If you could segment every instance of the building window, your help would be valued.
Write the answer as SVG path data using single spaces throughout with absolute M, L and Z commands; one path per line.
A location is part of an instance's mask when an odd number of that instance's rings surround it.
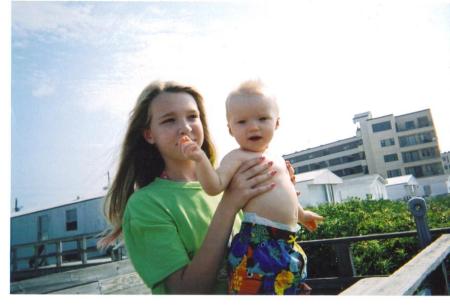
M 407 167 L 405 168 L 405 172 L 407 175 L 410 174 L 417 178 L 424 177 L 424 175 L 423 170 L 421 166 L 417 166 L 415 167 Z
M 388 139 L 384 139 L 380 141 L 381 147 L 386 147 L 395 145 L 395 141 L 394 138 L 390 138 Z
M 398 155 L 396 154 L 388 154 L 390 155 L 385 155 L 384 157 L 384 161 L 387 162 L 399 161 L 398 160 Z
M 430 159 L 432 158 L 436 158 L 437 157 L 435 148 L 426 148 L 421 150 L 422 157 Z
M 422 116 L 424 117 L 419 117 L 418 120 L 418 126 L 419 128 L 424 127 L 430 126 L 429 120 L 427 116 Z
M 397 177 L 397 176 L 401 176 L 401 170 L 399 169 L 395 169 L 393 170 L 388 170 L 387 173 L 388 178 Z
M 421 160 L 420 156 L 418 151 L 412 151 L 408 152 L 403 152 L 402 154 L 403 162 L 408 163 L 408 162 L 412 162 Z
M 411 135 L 407 136 L 399 137 L 400 148 L 401 147 L 403 147 L 415 145 L 417 144 L 417 141 L 415 135 Z
M 341 177 L 355 174 L 362 173 L 366 173 L 366 169 L 364 168 L 363 170 L 363 166 L 359 165 L 358 166 L 347 168 L 339 170 L 333 171 L 336 175 Z
M 300 166 L 295 168 L 295 172 L 296 174 L 301 173 L 307 172 L 311 171 L 309 169 L 309 165 L 304 165 L 306 166 Z
M 441 163 L 434 163 L 430 164 L 424 165 L 424 176 L 431 176 L 443 174 L 443 167 Z
M 372 124 L 372 129 L 374 133 L 383 131 L 392 129 L 390 120 L 385 122 L 377 123 L 376 124 Z
M 413 121 L 406 121 L 405 124 L 405 130 L 408 130 L 415 129 L 415 122 Z
M 419 143 L 427 143 L 432 142 L 434 137 L 432 133 L 430 132 L 426 132 L 418 134 Z
M 77 209 L 75 208 L 66 211 L 66 231 L 70 231 L 77 230 Z
M 43 216 L 38 216 L 38 239 L 39 241 L 48 240 L 49 236 L 48 237 L 49 227 L 49 215 L 41 215 Z

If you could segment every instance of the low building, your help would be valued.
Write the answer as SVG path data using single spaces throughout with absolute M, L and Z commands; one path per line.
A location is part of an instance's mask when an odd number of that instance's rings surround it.
M 300 203 L 303 207 L 314 206 L 325 203 L 334 203 L 342 201 L 336 193 L 336 185 L 342 184 L 343 180 L 328 169 L 322 169 L 320 170 L 303 173 L 296 175 L 296 190 L 300 192 L 299 199 Z
M 441 195 L 445 195 L 450 193 L 450 177 L 449 173 L 444 175 L 421 178 L 416 178 L 419 185 L 419 196 L 428 197 L 438 196 Z
M 392 200 L 406 200 L 412 197 L 416 196 L 420 196 L 419 191 L 419 184 L 416 178 L 412 175 L 403 175 L 405 176 L 400 176 L 387 179 L 386 187 L 388 198 Z
M 388 197 L 386 188 L 387 180 L 381 176 L 377 174 L 367 175 L 346 179 L 343 179 L 343 183 L 337 186 L 337 193 L 339 194 L 339 198 L 343 201 L 351 198 L 368 199 L 378 200 L 379 199 L 387 199 Z
M 26 258 L 35 255 L 37 256 L 56 252 L 56 243 L 47 243 L 49 240 L 64 239 L 103 232 L 108 226 L 107 222 L 104 216 L 102 207 L 105 197 L 101 196 L 60 205 L 50 206 L 44 209 L 14 212 L 11 216 L 11 239 L 10 244 L 15 253 L 15 258 L 25 258 L 13 264 L 17 270 L 26 269 L 33 266 L 32 259 Z M 69 250 L 78 248 L 75 241 L 64 243 L 63 250 Z M 51 257 L 46 259 L 38 259 L 43 262 L 41 265 L 54 264 L 56 261 L 56 257 Z M 92 238 L 86 241 L 87 248 L 96 246 L 97 238 Z M 97 251 L 92 257 L 96 257 L 103 254 Z M 23 247 L 14 248 L 19 245 Z M 65 255 L 66 258 L 71 255 Z M 38 247 L 36 252 L 35 247 Z

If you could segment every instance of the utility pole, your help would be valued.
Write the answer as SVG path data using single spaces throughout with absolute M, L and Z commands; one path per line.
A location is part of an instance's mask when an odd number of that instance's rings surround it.
M 19 199 L 15 198 L 15 206 L 14 211 L 16 212 L 20 211 L 21 207 L 18 206 L 18 200 Z

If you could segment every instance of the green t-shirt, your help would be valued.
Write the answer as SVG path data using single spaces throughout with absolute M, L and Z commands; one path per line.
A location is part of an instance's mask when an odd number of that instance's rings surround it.
M 128 201 L 123 219 L 123 233 L 128 255 L 134 267 L 147 286 L 151 288 L 153 294 L 163 294 L 167 292 L 163 282 L 165 278 L 188 264 L 199 249 L 204 239 L 216 208 L 221 199 L 221 195 L 215 196 L 209 196 L 203 190 L 199 182 L 178 182 L 156 178 L 153 182 L 133 193 Z M 215 293 L 226 293 L 226 273 L 224 265 L 220 271 L 215 289 Z M 238 233 L 241 217 L 235 219 L 233 233 Z

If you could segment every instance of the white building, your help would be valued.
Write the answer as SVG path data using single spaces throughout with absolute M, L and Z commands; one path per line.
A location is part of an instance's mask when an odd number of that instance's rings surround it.
M 403 176 L 395 177 L 389 179 L 388 177 L 386 187 L 388 198 L 392 200 L 406 200 L 412 197 L 416 196 L 420 196 L 419 191 L 419 184 L 415 177 L 411 175 L 407 175 Z
M 398 116 L 388 115 L 373 119 L 370 112 L 361 113 L 354 116 L 353 120 L 357 127 L 356 136 L 331 143 L 289 154 L 284 156 L 293 165 L 296 174 L 321 169 L 327 168 L 340 177 L 350 178 L 370 174 L 380 174 L 383 178 L 388 178 L 411 174 L 418 178 L 440 175 L 444 174 L 444 167 L 441 158 L 437 136 L 430 109 L 423 110 Z
M 11 216 L 11 239 L 10 243 L 12 248 L 17 245 L 43 242 L 41 254 L 56 253 L 56 247 L 55 243 L 45 244 L 45 240 L 59 239 L 103 232 L 108 226 L 103 213 L 103 208 L 104 197 L 96 197 L 65 204 L 48 207 L 44 209 L 14 212 Z M 27 257 L 32 256 L 35 252 L 32 246 L 21 247 L 16 249 L 16 257 Z M 30 267 L 28 261 L 24 260 L 17 264 L 18 270 Z M 65 245 L 63 250 L 69 250 L 77 247 L 75 242 L 70 242 Z M 97 239 L 93 238 L 87 241 L 87 247 L 96 247 Z M 55 264 L 56 258 L 48 258 L 48 264 Z
M 327 169 L 319 170 L 296 175 L 296 185 L 295 183 L 296 190 L 300 192 L 299 199 L 300 204 L 305 207 L 310 206 L 316 206 L 323 203 L 333 203 L 342 201 L 336 193 L 336 186 L 342 183 L 342 179 L 337 176 Z
M 381 176 L 377 174 L 367 175 L 351 178 L 344 179 L 342 184 L 338 185 L 336 189 L 340 199 L 344 201 L 350 198 L 369 199 L 377 200 L 380 199 L 388 199 L 388 196 L 386 188 L 387 180 Z
M 430 177 L 420 178 L 417 179 L 419 186 L 419 195 L 424 197 L 433 196 L 445 195 L 450 193 L 450 174 L 445 174 L 443 175 Z

